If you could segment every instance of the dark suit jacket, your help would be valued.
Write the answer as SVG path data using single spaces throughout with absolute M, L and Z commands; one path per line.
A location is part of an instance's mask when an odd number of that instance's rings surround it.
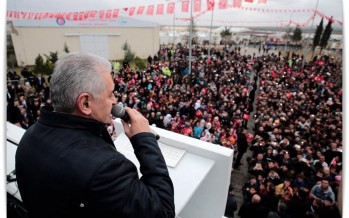
M 18 147 L 16 155 L 16 170 L 19 189 L 23 201 L 29 212 L 30 216 L 35 218 L 64 217 L 143 217 L 175 217 L 173 185 L 156 140 L 152 133 L 139 133 L 130 139 L 141 166 L 140 170 L 143 176 L 139 179 L 135 165 L 116 150 L 104 124 L 93 120 L 66 114 L 42 110 L 39 120 L 26 131 Z
M 241 218 L 266 218 L 269 212 L 269 210 L 261 205 L 262 204 L 256 204 L 249 202 L 248 203 L 244 203 L 240 208 L 238 214 Z
M 238 151 L 242 153 L 245 153 L 247 151 L 248 145 L 247 139 L 245 134 L 241 133 L 238 133 L 237 136 L 238 137 L 237 140 Z

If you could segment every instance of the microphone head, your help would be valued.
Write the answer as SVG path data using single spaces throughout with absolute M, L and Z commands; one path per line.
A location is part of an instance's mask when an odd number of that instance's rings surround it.
M 130 120 L 130 119 L 127 113 L 126 112 L 126 111 L 122 104 L 115 104 L 117 105 L 113 105 L 111 112 L 111 114 L 115 117 L 119 118 L 126 122 L 129 122 Z
M 117 105 L 113 105 L 111 112 L 111 113 L 114 117 L 121 118 L 125 115 L 125 110 L 123 106 L 119 104 L 115 104 Z

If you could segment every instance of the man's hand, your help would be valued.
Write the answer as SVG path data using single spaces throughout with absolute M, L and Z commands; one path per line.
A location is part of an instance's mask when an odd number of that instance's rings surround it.
M 125 107 L 125 111 L 128 115 L 130 117 L 130 121 L 129 124 L 125 122 L 122 119 L 122 123 L 124 128 L 125 134 L 126 134 L 128 138 L 130 138 L 135 135 L 142 132 L 150 132 L 150 129 L 148 120 L 139 112 L 135 109 L 132 109 L 128 107 Z

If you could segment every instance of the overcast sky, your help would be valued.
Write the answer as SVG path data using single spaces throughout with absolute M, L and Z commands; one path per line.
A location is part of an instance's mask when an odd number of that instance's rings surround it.
M 258 0 L 254 0 L 254 3 L 246 3 L 245 0 L 242 0 L 242 7 L 249 7 L 257 11 L 243 10 L 235 8 L 222 9 L 218 9 L 218 0 L 215 0 L 216 6 L 212 16 L 210 11 L 196 18 L 197 25 L 210 26 L 211 22 L 211 17 L 213 17 L 213 26 L 270 26 L 281 27 L 287 25 L 291 20 L 300 24 L 306 23 L 313 14 L 313 12 L 289 12 L 285 13 L 275 12 L 261 12 L 261 10 L 292 9 L 315 9 L 318 1 L 317 10 L 330 17 L 331 15 L 336 20 L 343 21 L 343 0 L 267 0 L 267 4 L 257 4 Z M 38 12 L 71 12 L 93 10 L 103 10 L 119 8 L 125 8 L 154 5 L 164 3 L 165 5 L 169 2 L 176 2 L 175 16 L 166 14 L 166 6 L 164 15 L 155 15 L 151 16 L 147 15 L 135 15 L 134 18 L 139 19 L 153 21 L 163 25 L 188 25 L 188 21 L 181 21 L 181 18 L 189 18 L 190 13 L 181 13 L 181 0 L 91 0 L 7 0 L 7 9 L 15 11 Z M 310 21 L 307 27 L 316 26 L 319 22 L 321 17 L 317 15 L 313 25 Z M 206 0 L 202 0 L 202 11 L 206 9 Z M 128 16 L 128 13 L 120 9 L 120 16 Z M 228 0 L 228 4 L 232 4 L 233 0 Z M 340 26 L 337 22 L 333 27 Z M 194 16 L 198 13 L 193 13 Z

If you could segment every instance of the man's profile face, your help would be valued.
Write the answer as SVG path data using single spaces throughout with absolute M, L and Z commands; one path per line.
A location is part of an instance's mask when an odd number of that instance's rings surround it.
M 105 71 L 101 73 L 106 85 L 104 90 L 103 91 L 97 98 L 93 98 L 91 102 L 92 113 L 91 114 L 91 118 L 103 123 L 107 123 L 109 120 L 110 115 L 112 106 L 116 103 L 116 99 L 113 92 L 114 90 L 114 83 L 110 74 L 108 70 Z

